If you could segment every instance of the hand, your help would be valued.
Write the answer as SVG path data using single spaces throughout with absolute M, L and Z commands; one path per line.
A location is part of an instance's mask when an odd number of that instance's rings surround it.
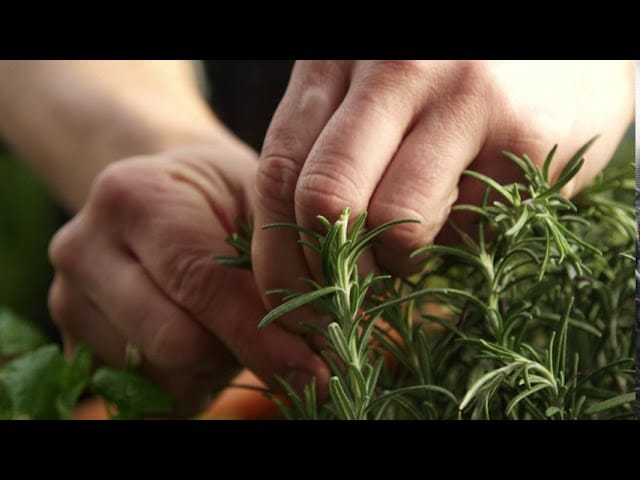
M 395 226 L 381 236 L 382 244 L 371 251 L 363 260 L 362 270 L 382 269 L 395 274 L 406 274 L 416 269 L 408 255 L 420 246 L 431 243 L 441 230 L 454 202 L 479 203 L 483 190 L 476 181 L 459 175 L 468 167 L 504 182 L 516 180 L 518 171 L 500 152 L 525 153 L 540 166 L 553 144 L 560 144 L 551 170 L 554 179 L 571 155 L 593 135 L 602 135 L 587 155 L 588 160 L 576 179 L 563 190 L 570 196 L 588 182 L 608 161 L 633 116 L 634 62 L 514 61 L 308 61 L 296 63 L 286 93 L 272 121 L 264 143 L 256 182 L 257 188 L 253 264 L 260 292 L 275 288 L 305 288 L 291 279 L 313 276 L 319 270 L 315 254 L 297 244 L 298 234 L 284 229 L 260 230 L 259 226 L 275 222 L 295 222 L 312 229 L 322 228 L 314 216 L 321 214 L 334 221 L 346 205 L 351 207 L 353 217 L 367 209 L 369 228 L 397 218 L 414 218 L 422 223 Z M 283 322 L 291 331 L 299 331 L 299 317 L 292 314 Z M 262 296 L 266 304 L 273 307 L 274 298 Z M 445 230 L 438 241 L 450 241 Z
M 50 256 L 57 272 L 49 296 L 50 311 L 63 333 L 66 349 L 81 341 L 88 343 L 102 360 L 112 365 L 123 367 L 127 341 L 139 348 L 143 354 L 142 372 L 168 391 L 175 400 L 177 415 L 190 415 L 200 410 L 214 390 L 223 387 L 243 364 L 275 388 L 273 374 L 278 374 L 301 386 L 308 383 L 310 375 L 327 378 L 326 366 L 301 338 L 279 328 L 258 332 L 257 325 L 265 313 L 251 273 L 221 266 L 211 257 L 235 253 L 223 240 L 236 229 L 234 218 L 250 214 L 256 165 L 256 154 L 236 143 L 183 148 L 162 154 L 119 161 L 106 168 L 95 180 L 84 208 L 51 241 Z

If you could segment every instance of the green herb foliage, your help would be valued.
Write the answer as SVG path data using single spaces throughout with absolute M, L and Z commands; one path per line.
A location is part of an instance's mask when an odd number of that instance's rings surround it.
M 470 235 L 453 226 L 462 238 L 459 246 L 428 245 L 414 252 L 414 257 L 424 258 L 420 274 L 408 279 L 358 274 L 357 259 L 383 231 L 409 219 L 389 223 L 368 231 L 365 227 L 366 214 L 359 215 L 348 229 L 350 214 L 348 207 L 334 223 L 319 215 L 325 230 L 322 234 L 291 224 L 269 225 L 263 228 L 291 228 L 305 233 L 312 240 L 300 242 L 321 257 L 322 279 L 307 279 L 313 290 L 305 292 L 287 292 L 283 303 L 261 320 L 261 329 L 282 315 L 307 303 L 332 317 L 327 330 L 312 329 L 328 341 L 323 354 L 333 373 L 329 383 L 330 399 L 320 406 L 312 383 L 300 397 L 282 381 L 290 401 L 277 403 L 286 419 L 596 419 L 633 418 L 634 241 L 635 227 L 631 200 L 633 189 L 630 164 L 604 172 L 572 202 L 559 193 L 579 170 L 594 139 L 583 146 L 566 165 L 555 184 L 551 185 L 548 172 L 556 149 L 552 150 L 539 170 L 528 157 L 503 153 L 523 171 L 527 182 L 502 185 L 474 171 L 463 172 L 487 185 L 482 205 L 460 205 L 454 209 L 478 215 L 477 235 Z M 238 248 L 240 263 L 244 268 L 250 267 L 250 250 Z M 250 238 L 243 238 L 241 246 L 250 245 Z
M 170 396 L 151 382 L 130 370 L 119 370 L 103 367 L 92 374 L 93 355 L 85 344 L 76 347 L 72 358 L 68 361 L 62 355 L 59 346 L 52 344 L 42 346 L 44 337 L 28 322 L 4 309 L 0 315 L 0 409 L 0 419 L 70 419 L 75 406 L 83 393 L 90 392 L 102 396 L 111 407 L 111 419 L 131 419 L 169 413 L 172 408 Z
M 317 400 L 315 380 L 299 395 L 282 379 L 278 379 L 287 395 L 286 401 L 267 392 L 287 419 L 603 419 L 634 418 L 634 251 L 636 232 L 632 202 L 634 191 L 632 165 L 611 165 L 571 202 L 559 194 L 562 187 L 578 172 L 591 141 L 578 151 L 552 186 L 548 174 L 555 147 L 539 170 L 526 156 L 505 155 L 523 170 L 526 182 L 502 185 L 476 172 L 463 172 L 487 185 L 482 205 L 461 205 L 454 208 L 478 215 L 477 232 L 472 236 L 456 228 L 461 240 L 458 246 L 431 245 L 418 249 L 413 255 L 422 267 L 421 273 L 407 279 L 359 274 L 357 263 L 360 255 L 376 242 L 380 233 L 408 220 L 400 220 L 367 230 L 365 212 L 352 220 L 348 207 L 336 221 L 318 217 L 324 227 L 322 234 L 289 224 L 269 225 L 264 228 L 292 228 L 306 233 L 310 240 L 300 242 L 321 257 L 322 279 L 306 279 L 312 290 L 303 292 L 277 290 L 272 293 L 285 294 L 284 303 L 267 314 L 258 327 L 266 328 L 281 315 L 307 304 L 331 316 L 332 321 L 326 330 L 307 326 L 328 341 L 322 353 L 333 373 L 329 386 L 330 398 L 322 404 Z M 0 419 L 69 419 L 78 400 L 85 393 L 99 394 L 108 402 L 111 418 L 130 419 L 168 414 L 172 408 L 169 396 L 130 367 L 121 370 L 104 367 L 92 373 L 92 354 L 86 346 L 77 347 L 72 358 L 66 361 L 57 345 L 46 344 L 46 338 L 26 320 L 6 310 L 0 310 Z M 252 223 L 239 221 L 239 231 L 226 241 L 238 251 L 236 256 L 215 257 L 224 265 L 250 270 Z

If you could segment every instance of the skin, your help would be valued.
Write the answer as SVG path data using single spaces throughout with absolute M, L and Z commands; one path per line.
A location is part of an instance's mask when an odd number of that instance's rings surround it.
M 407 254 L 440 235 L 443 241 L 455 241 L 442 226 L 454 202 L 476 202 L 482 191 L 467 178 L 460 180 L 460 172 L 468 166 L 507 182 L 516 174 L 498 154 L 503 149 L 526 154 L 539 163 L 554 143 L 561 145 L 551 174 L 556 175 L 571 154 L 595 133 L 603 135 L 590 152 L 580 178 L 564 190 L 571 196 L 606 164 L 633 115 L 633 62 L 539 62 L 313 61 L 296 63 L 287 91 L 273 119 L 260 156 L 232 135 L 211 113 L 197 91 L 191 70 L 185 62 L 75 62 L 0 62 L 0 134 L 47 183 L 61 202 L 77 215 L 51 240 L 50 255 L 57 273 L 48 298 L 52 315 L 62 330 L 68 352 L 79 340 L 88 342 L 104 362 L 122 366 L 127 341 L 140 348 L 144 356 L 142 371 L 174 395 L 177 416 L 197 412 L 212 393 L 244 365 L 273 387 L 276 372 L 301 388 L 313 375 L 319 379 L 321 397 L 326 395 L 327 367 L 301 335 L 300 319 L 309 320 L 311 312 L 295 313 L 259 332 L 255 326 L 278 299 L 264 295 L 269 288 L 306 288 L 293 279 L 318 273 L 316 260 L 300 248 L 297 235 L 281 229 L 256 230 L 253 246 L 254 275 L 218 266 L 210 257 L 233 252 L 223 239 L 234 230 L 233 217 L 252 214 L 256 226 L 284 220 L 317 229 L 316 214 L 335 219 L 346 205 L 355 215 L 368 209 L 368 227 L 401 217 L 417 218 L 422 222 L 394 228 L 383 236 L 384 245 L 364 258 L 362 268 L 404 274 L 413 270 Z
M 408 255 L 417 248 L 435 241 L 449 243 L 457 241 L 451 230 L 443 227 L 454 203 L 479 203 L 483 192 L 478 181 L 460 175 L 468 167 L 504 182 L 517 180 L 518 170 L 499 153 L 504 150 L 527 155 L 540 167 L 552 145 L 560 144 L 550 172 L 555 179 L 572 154 L 591 137 L 600 134 L 576 180 L 565 187 L 564 194 L 571 197 L 606 165 L 633 117 L 634 93 L 634 62 L 522 61 L 303 61 L 296 63 L 288 87 L 266 134 L 256 181 L 256 225 L 291 221 L 321 232 L 318 213 L 334 221 L 347 205 L 352 208 L 352 219 L 367 209 L 369 228 L 399 218 L 411 218 L 421 221 L 394 227 L 381 236 L 382 244 L 364 255 L 360 271 L 382 270 L 405 276 L 416 269 Z M 265 291 L 276 288 L 305 289 L 298 277 L 318 277 L 319 263 L 313 252 L 298 245 L 298 233 L 279 229 L 256 230 L 252 247 L 255 277 L 266 306 L 274 307 L 280 299 L 264 295 Z M 300 321 L 308 321 L 313 312 L 292 312 L 280 323 L 292 331 L 301 331 Z M 468 231 L 472 231 L 472 218 L 459 216 L 453 219 Z
M 235 230 L 234 218 L 251 214 L 258 154 L 235 137 L 210 113 L 196 88 L 188 64 L 181 62 L 0 62 L 0 133 L 45 180 L 57 196 L 76 216 L 51 239 L 50 256 L 56 273 L 48 300 L 53 319 L 62 331 L 67 355 L 79 341 L 87 342 L 103 362 L 123 367 L 127 341 L 139 348 L 143 355 L 141 371 L 173 395 L 178 417 L 200 412 L 209 398 L 245 365 L 276 389 L 275 373 L 302 387 L 313 375 L 326 382 L 329 371 L 318 355 L 300 337 L 278 327 L 260 333 L 255 327 L 265 314 L 252 274 L 218 265 L 211 257 L 234 253 L 223 240 Z

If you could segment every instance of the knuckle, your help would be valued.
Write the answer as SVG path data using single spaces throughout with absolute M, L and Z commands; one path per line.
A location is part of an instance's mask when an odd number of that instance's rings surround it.
M 405 60 L 402 59 L 398 60 L 379 60 L 375 62 L 376 67 L 381 73 L 388 72 L 394 76 L 401 75 L 405 77 L 422 77 L 428 70 L 429 62 L 424 60 Z
M 70 222 L 57 231 L 49 243 L 48 254 L 51 261 L 54 267 L 70 271 L 75 271 L 80 261 L 80 255 L 82 243 L 73 222 Z
M 300 170 L 300 165 L 295 159 L 285 154 L 279 154 L 273 153 L 267 155 L 260 161 L 257 172 L 256 183 L 256 192 L 257 198 L 265 207 L 278 213 L 286 213 L 290 208 L 290 204 L 294 198 L 295 186 L 297 182 Z
M 413 102 L 413 91 L 404 90 L 402 94 L 396 91 L 397 83 L 392 80 L 378 77 L 374 82 L 368 81 L 364 81 L 360 88 L 354 90 L 349 94 L 353 100 L 352 104 L 347 104 L 350 116 L 356 119 L 364 115 L 370 114 L 381 119 L 381 121 L 394 121 L 395 114 L 399 109 L 408 108 L 412 105 L 418 102 Z
M 430 83 L 422 68 L 407 61 L 385 61 L 364 66 L 358 71 L 356 88 L 349 89 L 348 97 L 353 101 L 348 106 L 354 108 L 353 115 L 357 117 L 369 113 L 389 121 L 397 121 L 396 117 L 399 112 L 409 112 L 412 116 L 418 113 L 423 106 L 430 90 Z
M 496 77 L 488 62 L 475 60 L 468 60 L 466 61 L 457 61 L 449 68 L 444 69 L 445 76 L 443 81 L 445 89 L 447 93 L 446 97 L 470 97 L 477 101 L 487 102 L 496 94 L 502 90 Z
M 91 264 L 88 252 L 89 247 L 82 223 L 83 219 L 78 216 L 65 225 L 54 235 L 49 244 L 48 249 L 48 253 L 51 263 L 55 269 L 84 280 L 88 280 L 94 276 L 91 273 Z
M 144 216 L 146 203 L 142 200 L 141 191 L 142 183 L 138 180 L 150 175 L 153 169 L 143 174 L 138 168 L 139 164 L 136 159 L 129 159 L 111 164 L 98 174 L 93 185 L 89 203 L 94 210 L 105 216 L 117 218 L 138 218 Z
M 352 162 L 337 155 L 324 155 L 321 167 L 315 168 L 301 177 L 295 192 L 295 203 L 298 210 L 304 212 L 308 212 L 314 217 L 319 214 L 331 219 L 337 218 L 346 207 L 350 207 L 352 212 L 356 214 L 366 209 L 366 201 L 356 193 L 362 190 L 353 179 Z
M 314 86 L 323 87 L 330 80 L 343 70 L 346 62 L 342 60 L 303 60 L 296 63 L 296 74 L 299 68 L 305 84 Z

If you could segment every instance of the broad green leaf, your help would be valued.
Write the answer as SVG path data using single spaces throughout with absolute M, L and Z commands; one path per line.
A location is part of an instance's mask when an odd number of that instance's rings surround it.
M 66 370 L 64 385 L 64 389 L 58 401 L 58 408 L 61 418 L 70 418 L 78 399 L 88 385 L 90 378 L 92 363 L 92 354 L 90 348 L 84 344 L 80 344 L 75 347 L 74 355 Z
M 57 345 L 47 345 L 24 355 L 6 364 L 0 372 L 0 382 L 4 383 L 8 396 L 11 401 L 14 416 L 36 419 L 57 419 L 61 417 L 58 408 L 58 401 L 64 390 L 67 371 L 67 366 Z
M 139 418 L 147 416 L 166 414 L 172 410 L 172 400 L 168 393 L 158 387 L 149 380 L 133 373 L 106 367 L 102 367 L 96 371 L 91 380 L 91 387 L 93 391 L 117 407 L 121 418 Z
M 47 340 L 43 333 L 29 322 L 21 317 L 6 309 L 0 309 L 0 357 L 10 357 L 33 350 L 45 344 Z

